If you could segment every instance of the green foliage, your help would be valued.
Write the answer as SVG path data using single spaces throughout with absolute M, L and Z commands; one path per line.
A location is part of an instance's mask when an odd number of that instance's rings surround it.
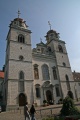
M 60 117 L 56 118 L 58 117 L 55 117 L 54 120 L 64 120 L 64 118 Z
M 80 115 L 80 111 L 76 108 L 72 99 L 68 96 L 69 97 L 67 97 L 63 100 L 63 104 L 62 108 L 60 112 L 60 115 L 63 116 L 76 115 Z
M 43 100 L 44 105 L 46 103 L 48 102 L 45 100 Z

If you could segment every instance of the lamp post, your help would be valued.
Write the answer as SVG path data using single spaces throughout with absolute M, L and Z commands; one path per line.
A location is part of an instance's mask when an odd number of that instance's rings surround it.
M 76 100 L 78 101 L 77 91 L 76 84 L 76 82 L 74 86 L 75 94 Z

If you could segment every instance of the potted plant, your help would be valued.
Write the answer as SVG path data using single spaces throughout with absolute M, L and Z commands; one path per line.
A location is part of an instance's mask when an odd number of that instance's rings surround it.
M 45 100 L 43 100 L 44 106 L 48 105 L 47 104 L 47 101 Z

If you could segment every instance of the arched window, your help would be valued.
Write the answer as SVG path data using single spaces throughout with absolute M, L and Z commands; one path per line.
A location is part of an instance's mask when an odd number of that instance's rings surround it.
M 63 52 L 63 49 L 61 45 L 58 45 L 59 52 Z
M 63 61 L 63 66 L 66 67 L 66 63 L 64 62 Z
M 34 66 L 34 77 L 35 79 L 39 79 L 38 65 L 36 63 Z
M 51 52 L 51 47 L 48 47 L 48 51 Z
M 40 85 L 38 84 L 35 85 L 36 93 L 36 97 L 39 98 L 41 97 L 40 92 Z
M 23 43 L 25 42 L 24 37 L 21 33 L 19 36 L 18 34 L 18 42 Z
M 53 67 L 52 69 L 53 71 L 53 75 L 55 81 L 57 78 L 56 67 Z
M 20 71 L 19 78 L 20 79 L 24 79 L 24 75 L 23 71 Z
M 48 65 L 44 64 L 43 66 L 42 64 L 42 70 L 43 80 L 49 80 L 50 79 L 49 74 L 49 70 Z
M 70 90 L 70 87 L 69 78 L 67 74 L 65 76 L 66 80 L 67 90 Z
M 19 76 L 19 92 L 24 92 L 24 75 L 23 71 L 20 71 Z
M 21 54 L 19 57 L 19 60 L 23 61 L 24 58 Z

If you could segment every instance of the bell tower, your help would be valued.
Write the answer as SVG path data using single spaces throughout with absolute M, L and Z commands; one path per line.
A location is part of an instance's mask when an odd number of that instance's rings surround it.
M 9 31 L 7 37 L 6 55 L 5 66 L 5 93 L 4 100 L 7 107 L 7 109 L 13 106 L 23 106 L 27 100 L 29 105 L 30 104 L 32 97 L 31 99 L 32 93 L 33 83 L 32 66 L 32 60 L 31 43 L 31 31 L 29 30 L 27 25 L 25 21 L 21 18 L 19 18 L 20 13 L 18 10 L 18 18 L 16 18 L 12 21 L 11 22 L 9 27 Z
M 57 70 L 57 74 L 58 78 L 60 85 L 59 83 L 61 90 L 61 96 L 62 98 L 66 97 L 67 94 L 70 90 L 73 95 L 73 97 L 75 97 L 74 90 L 74 82 L 72 74 L 70 65 L 68 57 L 68 54 L 66 49 L 65 42 L 61 40 L 60 39 L 59 33 L 58 33 L 54 30 L 50 29 L 47 33 L 48 34 L 44 37 L 46 37 L 47 45 L 48 46 L 50 47 L 52 52 L 54 53 L 56 60 L 56 64 L 55 69 Z

